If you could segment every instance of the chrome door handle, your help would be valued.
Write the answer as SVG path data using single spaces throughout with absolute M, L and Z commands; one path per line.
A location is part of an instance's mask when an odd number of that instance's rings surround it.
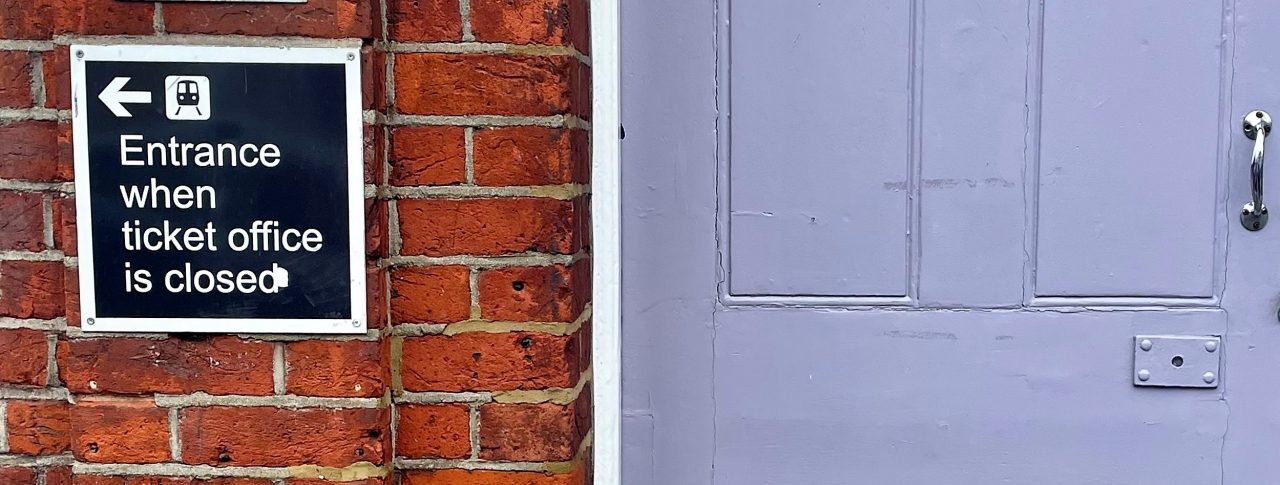
M 1244 205 L 1240 217 L 1241 223 L 1247 230 L 1258 231 L 1265 227 L 1268 219 L 1268 212 L 1263 200 L 1263 184 L 1264 150 L 1265 139 L 1270 132 L 1272 123 L 1269 114 L 1261 110 L 1255 110 L 1246 114 L 1243 120 L 1243 128 L 1245 136 L 1254 141 L 1251 166 L 1251 184 L 1252 200 Z

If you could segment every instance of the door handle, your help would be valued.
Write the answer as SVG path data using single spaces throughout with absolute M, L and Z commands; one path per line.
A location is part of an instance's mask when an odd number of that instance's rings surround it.
M 1249 231 L 1258 231 L 1265 227 L 1268 219 L 1268 212 L 1263 200 L 1263 184 L 1264 150 L 1265 139 L 1270 132 L 1272 123 L 1269 114 L 1261 110 L 1255 110 L 1246 114 L 1243 120 L 1243 129 L 1246 137 L 1254 141 L 1251 166 L 1251 190 L 1252 200 L 1243 206 L 1240 217 L 1242 225 Z

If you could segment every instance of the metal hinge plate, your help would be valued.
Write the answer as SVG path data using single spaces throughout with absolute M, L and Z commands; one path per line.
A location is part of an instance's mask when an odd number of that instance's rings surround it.
M 1218 388 L 1220 370 L 1221 340 L 1219 336 L 1193 336 L 1139 335 L 1134 337 L 1133 345 L 1134 351 L 1133 384 L 1137 386 L 1194 388 Z

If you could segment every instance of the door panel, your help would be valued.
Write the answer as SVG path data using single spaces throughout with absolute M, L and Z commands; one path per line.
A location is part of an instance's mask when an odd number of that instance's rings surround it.
M 1043 20 L 1043 77 L 1040 121 L 1038 240 L 1036 263 L 1036 294 L 1046 296 L 1148 296 L 1211 297 L 1214 289 L 1215 223 L 1223 214 L 1216 210 L 1221 105 L 1219 99 L 1222 62 L 1223 6 L 1220 2 L 1190 2 L 1090 0 L 1045 2 Z
M 628 484 L 845 484 L 850 483 L 1269 484 L 1280 472 L 1273 450 L 1280 449 L 1280 270 L 1280 221 L 1258 233 L 1243 230 L 1236 218 L 1249 193 L 1249 143 L 1240 132 L 1240 116 L 1259 107 L 1280 116 L 1280 6 L 1256 0 L 1214 2 L 1013 0 L 871 2 L 852 0 L 623 0 L 624 240 L 624 478 Z M 1134 387 L 1134 335 L 1223 336 L 1217 389 Z
M 720 103 L 733 113 L 722 141 L 728 145 L 730 229 L 730 291 L 736 295 L 906 296 L 907 287 L 907 200 L 905 187 L 910 169 L 910 52 L 912 27 L 909 3 L 874 0 L 847 0 L 823 2 L 737 2 L 732 5 L 734 21 L 726 51 L 729 58 Z

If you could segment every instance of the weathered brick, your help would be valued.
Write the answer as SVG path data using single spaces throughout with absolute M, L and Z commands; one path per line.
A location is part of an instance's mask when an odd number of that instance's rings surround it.
M 39 193 L 0 191 L 0 250 L 14 250 L 41 251 L 49 247 L 45 244 L 44 229 L 44 196 Z
M 148 2 L 122 2 L 111 0 L 23 0 L 0 2 L 0 38 L 19 39 L 47 39 L 57 34 L 103 35 L 141 34 L 154 33 L 153 17 L 154 6 Z
M 32 75 L 31 54 L 26 51 L 0 51 L 0 107 L 17 108 L 26 108 L 33 106 L 32 89 Z
M 397 455 L 413 458 L 440 458 L 459 459 L 469 457 L 471 452 L 470 437 L 470 411 L 468 406 L 463 404 L 443 404 L 441 405 L 406 405 L 398 407 L 399 417 L 396 438 Z
M 0 145 L 0 178 L 40 181 L 60 181 L 62 175 L 59 169 L 59 158 L 60 152 L 58 124 L 54 122 L 29 120 L 0 123 L 0 140 L 5 140 Z
M 478 280 L 481 317 L 490 320 L 541 321 L 572 322 L 580 314 L 586 295 L 575 294 L 574 273 L 570 268 L 560 265 L 551 266 L 498 268 L 481 272 Z
M 444 469 L 442 470 L 431 470 L 409 471 L 405 473 L 402 485 L 583 485 L 582 474 L 578 471 L 568 474 L 554 474 L 538 472 L 521 472 L 478 470 Z
M 0 383 L 4 383 L 34 386 L 44 386 L 47 378 L 48 346 L 48 341 L 45 333 L 37 330 L 27 329 L 0 329 L 0 355 L 4 356 L 4 365 L 0 367 Z
M 192 393 L 265 395 L 273 393 L 272 361 L 273 347 L 267 342 L 249 341 L 227 336 L 195 341 L 173 339 L 159 340 L 140 338 L 80 339 L 60 342 L 58 358 L 63 380 L 69 389 L 78 393 L 103 393 L 136 394 L 164 393 L 175 394 Z
M 394 185 L 445 185 L 465 182 L 466 178 L 464 133 L 465 129 L 461 127 L 439 126 L 412 126 L 393 129 L 391 133 L 390 159 L 391 163 L 390 183 Z
M 342 467 L 363 461 L 378 464 L 384 463 L 387 436 L 388 416 L 385 409 L 290 409 L 259 407 L 200 407 L 182 409 L 180 426 L 183 461 L 190 464 L 204 464 L 222 466 L 283 466 L 305 464 Z
M 357 341 L 303 341 L 288 343 L 286 347 L 287 391 L 292 394 L 337 397 L 377 397 L 383 395 L 387 368 L 382 357 L 382 346 L 379 342 Z
M 66 256 L 77 256 L 77 232 L 75 200 L 73 196 L 60 196 L 53 199 L 52 210 L 53 237 L 54 247 L 63 251 Z
M 391 40 L 403 42 L 460 41 L 462 34 L 462 23 L 458 0 L 389 0 L 387 4 L 387 27 Z
M 79 291 L 78 268 L 66 267 L 64 270 L 64 279 L 65 283 L 63 297 L 65 307 L 67 326 L 77 327 L 81 326 L 81 317 L 79 299 Z
M 290 479 L 286 485 L 388 485 L 392 483 L 392 479 L 374 478 L 368 478 L 366 479 L 347 481 L 332 481 L 325 479 Z
M 572 202 L 563 200 L 536 198 L 505 198 L 497 199 L 440 200 L 436 199 L 405 199 L 397 202 L 402 241 L 401 254 L 437 256 L 468 254 L 483 255 L 498 255 L 528 252 L 540 252 L 570 254 L 576 251 L 574 230 L 575 224 Z
M 167 4 L 163 10 L 166 31 L 172 33 L 225 34 L 324 37 L 334 38 L 345 37 L 371 38 L 374 24 L 373 6 L 378 2 L 370 0 L 311 0 L 303 4 L 207 3 L 179 3 Z
M 512 55 L 448 54 L 397 54 L 395 65 L 396 102 L 399 111 L 408 114 L 463 115 L 480 114 L 533 115 L 563 114 L 570 110 L 572 101 L 570 93 L 573 58 L 565 56 L 544 57 Z
M 568 42 L 568 34 L 571 17 L 569 0 L 471 0 L 472 30 L 477 41 L 522 44 L 564 45 Z
M 24 318 L 52 319 L 63 315 L 63 294 L 64 265 L 58 261 L 1 261 L 0 266 L 0 316 Z
M 44 79 L 46 107 L 58 109 L 71 109 L 69 46 L 57 46 L 53 50 L 42 53 L 43 74 Z
M 74 485 L 271 485 L 273 480 L 252 478 L 206 478 L 143 476 L 111 476 L 89 475 L 76 475 L 74 479 Z
M 6 407 L 6 419 L 11 453 L 30 455 L 45 455 L 66 453 L 69 449 L 69 438 L 70 424 L 68 403 L 59 401 L 10 401 Z
M 391 311 L 393 323 L 450 323 L 467 319 L 470 314 L 470 302 L 469 269 L 464 266 L 432 266 L 430 267 L 399 267 L 392 270 L 391 277 Z
M 479 185 L 537 185 L 560 184 L 586 181 L 586 171 L 580 168 L 586 165 L 586 133 L 580 130 L 540 127 L 509 127 L 477 130 L 474 139 L 474 171 L 475 183 Z
M 361 50 L 362 96 L 364 108 L 380 111 L 386 111 L 386 68 L 387 56 L 385 52 L 372 46 L 366 45 Z
M 81 400 L 71 407 L 71 419 L 72 451 L 76 458 L 82 461 L 101 463 L 156 463 L 168 461 L 170 457 L 168 411 L 155 406 L 150 400 L 122 401 L 101 401 Z
M 35 483 L 35 470 L 32 468 L 8 467 L 0 467 L 0 484 L 7 485 L 29 485 Z
M 493 403 L 480 406 L 480 428 L 479 441 L 481 458 L 489 460 L 522 461 L 566 461 L 573 458 L 585 430 L 579 428 L 572 406 L 552 404 L 503 404 Z
M 401 369 L 404 389 L 412 391 L 453 391 L 539 389 L 553 387 L 572 387 L 578 381 L 579 369 L 576 363 L 578 341 L 572 337 L 529 332 L 509 333 L 466 333 L 450 336 L 438 335 L 410 338 L 403 341 Z
M 365 230 L 366 238 L 365 256 L 371 260 L 375 260 L 388 254 L 389 243 L 388 232 L 388 206 L 386 200 L 364 199 L 366 228 Z

